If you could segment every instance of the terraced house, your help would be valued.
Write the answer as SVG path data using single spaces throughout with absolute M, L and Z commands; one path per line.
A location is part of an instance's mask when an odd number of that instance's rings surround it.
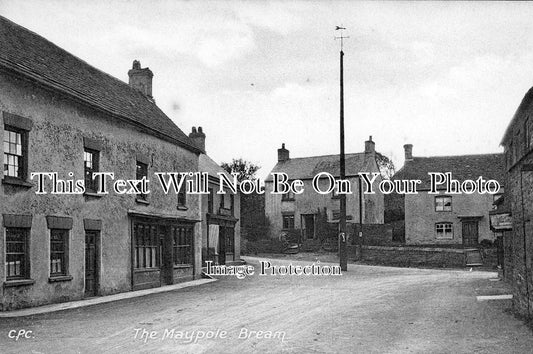
M 533 319 L 533 191 L 533 87 L 524 96 L 504 134 L 501 144 L 505 149 L 506 161 L 505 168 L 508 187 L 504 196 L 504 212 L 510 212 L 511 217 L 510 224 L 503 236 L 505 254 L 504 258 L 505 262 L 504 275 L 506 280 L 513 285 L 513 301 L 516 310 L 523 315 Z
M 482 242 L 491 243 L 502 233 L 491 228 L 490 217 L 494 202 L 501 197 L 505 188 L 504 165 L 503 154 L 487 154 L 425 157 L 413 156 L 413 148 L 411 144 L 404 145 L 405 161 L 404 166 L 394 175 L 393 180 L 420 180 L 416 194 L 398 194 L 394 193 L 388 196 L 386 205 L 389 211 L 393 207 L 396 214 L 404 215 L 405 220 L 405 244 L 410 245 L 453 245 L 461 247 L 478 247 Z M 435 193 L 431 193 L 430 172 L 437 173 L 451 173 L 452 178 L 461 183 L 466 180 L 476 181 L 480 176 L 485 180 L 497 180 L 501 187 L 500 192 L 496 194 L 482 193 L 456 193 L 446 194 L 445 185 L 438 185 Z
M 4 140 L 0 147 L 5 167 L 0 172 L 0 239 L 0 309 L 5 310 L 165 285 L 198 277 L 201 272 L 201 226 L 200 197 L 166 194 L 153 184 L 149 194 L 95 194 L 96 182 L 87 177 L 98 171 L 114 172 L 116 178 L 155 180 L 154 171 L 198 171 L 199 156 L 203 151 L 157 107 L 152 96 L 152 72 L 135 61 L 129 72 L 129 85 L 95 68 L 36 34 L 0 16 L 0 134 Z M 82 194 L 36 194 L 36 180 L 31 178 L 31 172 L 57 172 L 60 179 L 86 180 L 86 191 Z

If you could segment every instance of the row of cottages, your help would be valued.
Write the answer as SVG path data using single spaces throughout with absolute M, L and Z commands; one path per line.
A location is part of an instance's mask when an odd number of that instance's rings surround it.
M 525 95 L 507 129 L 501 143 L 504 147 L 506 163 L 505 167 L 507 182 L 507 187 L 504 197 L 504 202 L 498 206 L 499 212 L 498 218 L 504 230 L 504 278 L 513 286 L 513 300 L 516 311 L 532 319 L 533 317 L 533 177 L 533 87 Z
M 3 141 L 0 148 L 5 167 L 0 171 L 0 238 L 0 311 L 166 285 L 201 277 L 202 257 L 220 262 L 239 259 L 239 200 L 237 195 L 216 195 L 217 183 L 213 178 L 209 182 L 211 194 L 202 196 L 187 194 L 184 189 L 166 194 L 158 186 L 154 172 L 201 171 L 202 167 L 213 173 L 218 167 L 205 153 L 205 136 L 201 130 L 192 130 L 190 138 L 181 130 L 157 107 L 152 96 L 152 72 L 135 60 L 129 74 L 129 85 L 93 67 L 38 35 L 0 16 L 0 128 Z M 97 185 L 89 176 L 98 171 L 114 172 L 116 179 L 141 179 L 146 176 L 151 181 L 149 194 L 119 194 L 111 192 L 105 195 L 95 193 Z M 31 172 L 58 172 L 60 179 L 85 180 L 86 191 L 82 194 L 36 194 L 37 180 L 31 178 Z M 50 191 L 51 187 L 48 181 L 45 190 Z
M 490 154 L 426 157 L 413 156 L 413 144 L 405 144 L 404 149 L 405 161 L 403 167 L 394 175 L 393 180 L 420 180 L 421 184 L 417 188 L 418 194 L 390 194 L 387 199 L 387 208 L 401 208 L 395 214 L 404 215 L 405 227 L 405 245 L 454 245 L 464 247 L 478 247 L 482 242 L 492 243 L 501 233 L 490 226 L 491 213 L 494 208 L 493 203 L 502 196 L 504 188 L 503 154 Z M 480 176 L 487 180 L 497 180 L 501 187 L 500 192 L 496 194 L 481 194 L 476 192 L 472 194 L 461 193 L 445 194 L 445 185 L 437 186 L 437 194 L 430 193 L 430 172 L 446 173 L 450 172 L 454 180 L 462 182 L 468 179 L 476 181 Z
M 282 233 L 297 230 L 302 242 L 321 239 L 322 235 L 318 234 L 319 213 L 325 213 L 329 223 L 338 223 L 340 212 L 340 200 L 337 193 L 320 194 L 313 189 L 312 182 L 313 178 L 320 173 L 325 172 L 331 174 L 337 181 L 340 176 L 339 155 L 331 155 L 296 158 L 290 158 L 289 150 L 283 145 L 278 151 L 278 162 L 272 170 L 265 182 L 265 213 L 270 223 L 271 238 L 279 238 Z M 350 182 L 352 193 L 346 195 L 347 223 L 360 223 L 360 204 L 359 195 L 360 172 L 379 173 L 379 168 L 376 159 L 375 144 L 371 138 L 365 142 L 365 150 L 361 153 L 345 154 L 346 179 Z M 384 206 L 383 195 L 378 191 L 374 194 L 363 194 L 362 209 L 363 224 L 383 224 L 383 216 Z M 272 173 L 281 173 L 286 173 L 290 181 L 297 179 L 303 180 L 304 193 L 296 195 L 292 193 L 280 194 L 272 194 L 273 186 Z M 319 188 L 323 191 L 327 190 L 330 181 L 322 177 L 319 181 Z M 381 179 L 380 175 L 375 183 L 379 183 Z

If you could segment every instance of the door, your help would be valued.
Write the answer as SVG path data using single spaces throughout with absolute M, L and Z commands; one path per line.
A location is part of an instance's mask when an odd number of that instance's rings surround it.
M 160 245 L 159 249 L 160 255 L 160 269 L 161 285 L 168 285 L 173 284 L 173 275 L 172 252 L 172 238 L 169 232 L 171 227 L 163 226 L 159 226 L 159 241 Z
M 462 224 L 462 228 L 463 246 L 470 247 L 477 247 L 478 245 L 478 222 L 476 221 L 463 221 Z
M 226 227 L 225 230 L 225 261 L 234 261 L 234 251 L 235 247 L 234 240 L 234 228 L 232 227 Z
M 218 243 L 219 249 L 219 257 L 218 261 L 220 265 L 225 265 L 226 263 L 226 227 L 220 226 L 219 231 L 219 245 Z
M 307 239 L 314 239 L 315 233 L 315 224 L 314 215 L 303 215 L 304 223 L 304 237 Z
M 98 291 L 99 272 L 98 267 L 98 237 L 99 231 L 86 231 L 85 238 L 85 296 L 96 296 Z

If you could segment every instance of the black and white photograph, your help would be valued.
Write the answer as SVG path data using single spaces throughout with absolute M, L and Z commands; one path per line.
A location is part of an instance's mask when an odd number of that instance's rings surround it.
M 170 0 L 0 0 L 0 152 L 4 164 L 0 172 L 0 353 L 437 353 L 533 353 L 533 2 L 482 1 Z

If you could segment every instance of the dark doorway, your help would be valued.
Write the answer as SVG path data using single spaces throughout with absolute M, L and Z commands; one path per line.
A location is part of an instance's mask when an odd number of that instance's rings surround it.
M 311 214 L 307 215 L 302 215 L 304 223 L 304 238 L 307 239 L 314 239 L 315 235 L 315 215 Z
M 232 227 L 225 227 L 225 260 L 226 262 L 231 261 L 229 262 L 234 261 L 235 245 L 234 228 Z
M 173 273 L 172 250 L 172 239 L 170 233 L 170 228 L 166 226 L 159 226 L 160 254 L 160 267 L 161 285 L 168 285 L 173 284 Z
M 99 273 L 98 264 L 98 241 L 99 231 L 86 231 L 85 238 L 85 296 L 88 297 L 92 296 L 96 296 L 98 292 Z
M 219 246 L 218 255 L 218 262 L 221 266 L 222 265 L 226 264 L 226 228 L 220 225 L 219 230 L 219 239 L 218 248 Z
M 462 223 L 462 230 L 463 246 L 470 247 L 477 247 L 478 245 L 478 221 L 468 220 L 463 220 Z

